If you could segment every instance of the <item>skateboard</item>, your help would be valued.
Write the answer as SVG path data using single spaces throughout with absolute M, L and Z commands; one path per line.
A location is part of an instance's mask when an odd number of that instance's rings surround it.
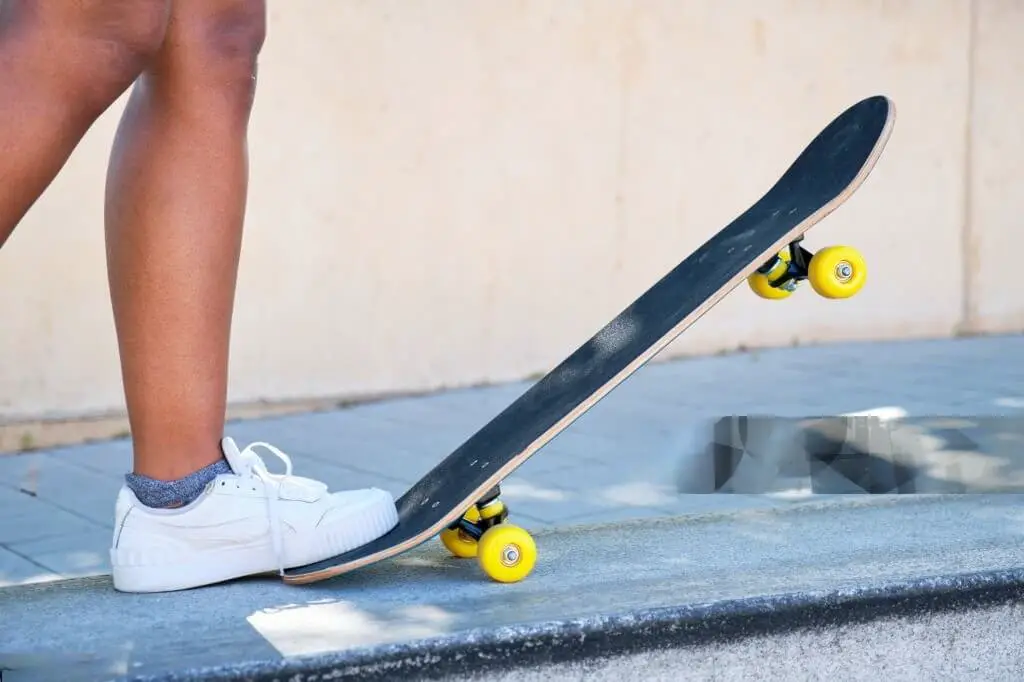
M 831 246 L 813 253 L 802 247 L 803 234 L 847 200 L 868 177 L 888 140 L 895 120 L 895 107 L 886 96 L 872 96 L 849 107 L 817 135 L 766 194 L 652 286 L 597 333 L 450 454 L 397 500 L 399 523 L 390 532 L 368 544 L 326 560 L 286 571 L 282 579 L 291 584 L 311 583 L 349 572 L 409 551 L 437 536 L 453 556 L 476 559 L 484 573 L 496 582 L 509 583 L 524 579 L 534 568 L 537 556 L 535 541 L 527 531 L 508 522 L 509 510 L 500 497 L 500 482 L 653 357 L 745 280 L 755 295 L 768 299 L 786 299 L 806 279 L 817 294 L 830 299 L 850 298 L 865 284 L 866 266 L 863 257 L 850 246 Z

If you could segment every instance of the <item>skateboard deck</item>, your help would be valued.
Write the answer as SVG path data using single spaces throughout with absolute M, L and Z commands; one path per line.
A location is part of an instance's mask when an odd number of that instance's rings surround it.
M 849 247 L 831 247 L 813 254 L 799 245 L 804 233 L 848 199 L 872 171 L 890 135 L 896 114 L 890 99 L 876 95 L 852 105 L 820 132 L 765 195 L 664 276 L 579 348 L 444 459 L 397 500 L 399 523 L 389 533 L 363 546 L 327 560 L 285 571 L 284 580 L 292 584 L 309 583 L 349 572 L 408 551 L 440 534 L 445 545 L 455 556 L 477 557 L 484 572 L 501 583 L 521 580 L 533 569 L 537 550 L 528 532 L 508 523 L 508 512 L 500 498 L 500 482 L 660 351 L 745 280 L 755 293 L 765 298 L 784 298 L 805 278 L 823 297 L 846 298 L 864 283 L 864 262 Z

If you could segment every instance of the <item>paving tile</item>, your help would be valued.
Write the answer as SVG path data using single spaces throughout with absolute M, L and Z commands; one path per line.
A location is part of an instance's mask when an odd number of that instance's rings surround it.
M 8 543 L 7 548 L 30 560 L 37 561 L 37 557 L 60 553 L 87 552 L 104 553 L 109 549 L 112 539 L 112 530 L 98 528 L 86 529 L 79 532 L 67 532 L 60 534 Z
M 61 550 L 35 555 L 32 559 L 50 571 L 64 578 L 83 577 L 97 575 L 108 575 L 111 570 L 109 558 L 109 541 L 102 544 L 98 543 L 91 548 L 79 550 Z
M 36 453 L 28 455 L 20 455 L 13 458 L 24 460 L 16 482 L 22 489 L 34 492 L 37 499 L 74 514 L 87 518 L 98 524 L 111 524 L 115 498 L 124 478 L 108 473 L 100 473 L 68 461 L 67 457 L 58 458 L 46 453 Z
M 103 526 L 81 516 L 55 506 L 44 500 L 25 496 L 26 498 L 19 506 L 0 515 L 0 544 L 8 544 L 66 534 L 91 531 Z
M 419 431 L 399 424 L 366 417 L 345 410 L 331 413 L 320 413 L 277 420 L 263 428 L 259 424 L 233 425 L 228 431 L 242 446 L 251 441 L 260 440 L 270 442 L 293 457 L 296 467 L 301 466 L 299 458 L 313 457 L 328 462 L 343 463 L 355 469 L 375 473 L 411 484 L 449 453 L 464 440 L 464 433 L 442 428 Z
M 89 443 L 78 446 L 64 447 L 47 451 L 48 455 L 54 459 L 86 469 L 96 473 L 113 476 L 119 479 L 126 473 L 132 470 L 132 449 L 130 441 L 122 439 L 112 441 Z
M 466 432 L 464 437 L 469 435 L 495 417 L 529 388 L 531 382 L 518 382 L 504 385 L 446 391 L 424 396 L 385 401 L 350 408 L 353 414 L 377 418 L 388 421 L 428 428 L 432 426 L 451 424 L 457 425 Z
M 26 476 L 32 462 L 38 459 L 38 454 L 31 453 L 29 454 L 12 454 L 0 455 L 0 487 L 5 487 L 16 490 L 25 482 Z
M 52 581 L 61 577 L 59 573 L 47 569 L 5 548 L 0 545 L 0 587 L 38 582 Z
M 11 513 L 22 504 L 25 500 L 21 499 L 26 495 L 13 487 L 0 483 L 0 516 Z

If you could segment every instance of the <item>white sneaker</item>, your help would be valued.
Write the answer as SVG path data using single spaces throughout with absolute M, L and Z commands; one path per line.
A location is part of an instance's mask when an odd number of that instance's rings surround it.
M 126 486 L 122 488 L 116 502 L 116 519 L 111 556 L 114 588 L 127 592 L 158 592 L 187 589 L 256 574 L 273 572 L 320 561 L 366 544 L 390 531 L 399 522 L 394 500 L 388 492 L 374 488 L 332 493 L 319 481 L 291 475 L 291 460 L 282 452 L 267 443 L 253 443 L 240 452 L 232 439 L 224 438 L 221 445 L 232 472 L 214 479 L 199 498 L 187 506 L 170 509 L 155 509 L 144 506 Z M 254 449 L 260 446 L 285 461 L 286 474 L 271 474 Z

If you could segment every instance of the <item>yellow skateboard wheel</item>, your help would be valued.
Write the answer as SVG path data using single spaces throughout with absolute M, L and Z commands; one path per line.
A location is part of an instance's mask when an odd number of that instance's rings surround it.
M 831 246 L 817 251 L 812 257 L 808 267 L 808 279 L 813 289 L 822 297 L 832 299 L 844 299 L 854 296 L 865 284 L 867 272 L 865 260 L 857 250 L 847 246 Z
M 773 287 L 770 283 L 768 277 L 761 273 L 756 272 L 748 278 L 748 285 L 755 294 L 764 299 L 780 300 L 789 297 L 792 292 L 786 289 Z
M 537 552 L 534 540 L 527 531 L 517 526 L 506 524 L 499 524 L 486 531 L 478 542 L 478 561 L 483 572 L 497 582 L 508 583 L 518 582 L 526 577 L 532 570 L 536 562 Z
M 790 296 L 792 292 L 786 289 L 773 287 L 770 282 L 784 274 L 791 259 L 789 249 L 784 249 L 777 254 L 781 260 L 770 272 L 766 274 L 755 272 L 747 278 L 748 285 L 755 294 L 761 298 L 778 300 Z
M 460 529 L 446 529 L 440 533 L 441 542 L 453 556 L 460 558 L 472 558 L 476 556 L 478 551 L 478 542 Z
M 440 533 L 440 541 L 453 556 L 461 558 L 471 558 L 477 556 L 477 541 L 460 529 L 446 529 Z M 482 519 L 478 510 L 474 505 L 462 517 L 471 523 L 477 523 Z

